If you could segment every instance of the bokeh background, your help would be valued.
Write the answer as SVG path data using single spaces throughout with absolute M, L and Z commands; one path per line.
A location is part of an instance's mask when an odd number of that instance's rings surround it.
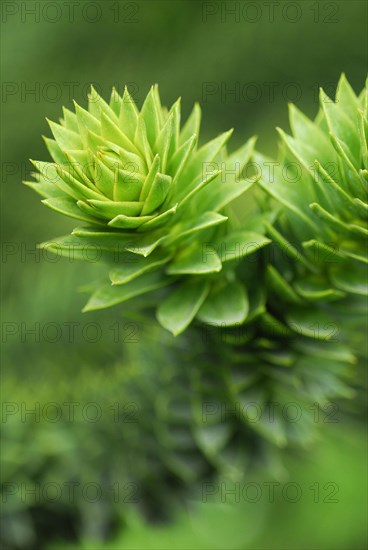
M 115 403 L 128 403 L 124 382 L 134 361 L 150 362 L 150 343 L 143 338 L 142 320 L 130 325 L 116 312 L 81 315 L 84 297 L 77 289 L 94 278 L 99 267 L 92 261 L 85 264 L 50 257 L 37 251 L 35 244 L 70 231 L 73 223 L 43 207 L 38 197 L 22 184 L 32 170 L 28 158 L 48 160 L 41 134 L 50 135 L 45 118 L 59 119 L 62 105 L 72 108 L 72 99 L 85 106 L 90 83 L 107 99 L 114 84 L 120 92 L 126 83 L 139 104 L 153 82 L 159 83 L 163 103 L 170 104 L 181 95 L 184 117 L 198 100 L 203 106 L 203 138 L 234 127 L 233 147 L 256 133 L 260 151 L 271 154 L 276 151 L 275 125 L 287 128 L 287 103 L 292 100 L 310 116 L 316 114 L 319 85 L 333 96 L 340 73 L 344 71 L 357 92 L 362 88 L 367 70 L 367 3 L 359 0 L 250 2 L 246 1 L 95 1 L 63 2 L 3 1 L 1 5 L 2 137 L 2 342 L 3 458 L 2 462 L 3 490 L 2 533 L 4 548 L 86 548 L 168 548 L 333 549 L 359 550 L 366 547 L 366 429 L 364 419 L 341 415 L 338 422 L 324 425 L 321 439 L 307 455 L 287 456 L 283 466 L 289 473 L 286 479 L 299 485 L 303 496 L 296 502 L 289 502 L 278 493 L 273 503 L 264 497 L 259 502 L 221 503 L 220 499 L 178 510 L 175 523 L 160 525 L 145 522 L 136 512 L 136 503 L 115 504 L 113 496 L 102 503 L 79 497 L 71 504 L 20 492 L 36 483 L 63 483 L 66 478 L 95 483 L 108 471 L 120 479 L 119 458 L 125 451 L 120 432 L 128 428 L 106 414 L 96 423 L 93 410 L 71 422 L 49 421 L 42 412 L 43 404 L 73 402 L 96 403 L 106 411 Z M 327 497 L 335 486 L 339 490 L 332 500 Z M 322 492 L 316 499 L 314 487 L 318 486 Z M 25 407 L 37 409 L 28 415 Z M 259 485 L 270 479 L 259 477 Z

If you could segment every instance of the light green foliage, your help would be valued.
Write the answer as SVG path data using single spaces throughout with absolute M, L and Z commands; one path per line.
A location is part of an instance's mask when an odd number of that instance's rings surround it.
M 368 92 L 367 87 L 357 97 L 343 74 L 339 82 L 334 102 L 321 89 L 320 96 L 320 110 L 315 121 L 311 121 L 293 105 L 290 106 L 290 116 L 291 136 L 280 130 L 280 153 L 277 163 L 257 154 L 255 158 L 264 174 L 260 181 L 263 189 L 277 202 L 271 205 L 278 212 L 273 226 L 268 226 L 268 233 L 279 249 L 276 260 L 268 272 L 271 289 L 278 287 L 277 293 L 289 304 L 321 303 L 346 297 L 367 296 L 368 290 L 366 271 L 368 243 L 368 203 L 367 199 L 368 181 L 368 160 L 367 149 L 368 127 Z
M 203 145 L 198 145 L 201 117 L 200 107 L 196 105 L 185 124 L 181 125 L 179 99 L 169 110 L 162 106 L 157 86 L 153 86 L 139 111 L 127 89 L 121 98 L 114 88 L 108 105 L 92 87 L 87 110 L 76 104 L 74 113 L 64 108 L 64 116 L 60 124 L 50 123 L 54 139 L 45 139 L 53 163 L 33 162 L 38 171 L 35 182 L 25 182 L 44 197 L 43 203 L 58 212 L 87 223 L 87 227 L 77 227 L 71 235 L 44 244 L 48 249 L 67 256 L 82 257 L 86 249 L 101 255 L 108 265 L 110 280 L 97 285 L 85 309 L 94 310 L 120 304 L 134 297 L 174 284 L 173 290 L 159 308 L 158 319 L 164 327 L 177 334 L 183 331 L 197 315 L 204 323 L 219 314 L 228 325 L 246 319 L 248 299 L 245 288 L 235 281 L 235 262 L 226 256 L 225 250 L 233 244 L 250 254 L 270 241 L 254 231 L 242 231 L 229 212 L 224 211 L 228 204 L 250 188 L 255 181 L 243 178 L 243 171 L 252 153 L 255 140 L 251 139 L 237 151 L 227 155 L 226 144 L 232 132 L 226 132 Z M 237 316 L 226 310 L 226 285 L 230 280 L 229 292 L 239 298 Z M 184 306 L 177 308 L 177 303 L 186 301 Z M 249 218 L 246 225 L 252 229 Z M 238 253 L 236 259 L 240 259 L 243 253 Z

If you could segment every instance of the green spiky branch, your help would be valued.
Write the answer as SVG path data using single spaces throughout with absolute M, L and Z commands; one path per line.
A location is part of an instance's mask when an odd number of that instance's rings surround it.
M 334 103 L 321 89 L 320 100 L 320 110 L 315 121 L 311 121 L 292 104 L 290 110 L 291 136 L 279 129 L 281 139 L 279 161 L 275 166 L 272 183 L 261 178 L 261 186 L 279 205 L 276 222 L 272 226 L 268 225 L 268 233 L 275 243 L 283 246 L 286 241 L 290 249 L 297 248 L 297 254 L 292 281 L 284 275 L 286 266 L 277 261 L 270 271 L 270 279 L 280 283 L 291 300 L 296 303 L 302 299 L 318 302 L 326 302 L 353 295 L 367 296 L 366 266 L 367 260 L 367 220 L 368 216 L 367 203 L 368 167 L 367 138 L 367 90 L 356 96 L 343 75 L 340 80 Z M 260 165 L 264 165 L 265 159 L 260 155 L 255 155 Z M 298 169 L 297 180 L 287 171 Z
M 140 112 L 126 90 L 121 98 L 114 89 L 109 104 L 92 91 L 87 111 L 76 105 L 75 113 L 65 110 L 61 124 L 49 123 L 55 140 L 46 139 L 53 163 L 33 162 L 38 171 L 33 182 L 26 182 L 44 197 L 43 202 L 52 209 L 88 224 L 73 230 L 72 234 L 43 244 L 57 253 L 82 258 L 86 246 L 101 253 L 101 262 L 106 268 L 106 279 L 90 285 L 92 293 L 85 311 L 123 304 L 126 316 L 130 309 L 155 310 L 160 325 L 177 335 L 188 329 L 177 343 L 180 355 L 169 367 L 159 358 L 152 388 L 143 397 L 154 409 L 147 415 L 148 431 L 160 434 L 154 455 L 171 474 L 190 484 L 195 464 L 199 465 L 199 479 L 209 468 L 241 475 L 245 462 L 270 457 L 272 449 L 295 444 L 305 445 L 314 440 L 317 426 L 306 412 L 313 406 L 325 406 L 329 401 L 352 396 L 354 364 L 364 352 L 364 339 L 356 333 L 365 312 L 367 247 L 367 87 L 358 98 L 343 76 L 339 84 L 335 103 L 321 92 L 321 109 L 314 122 L 291 106 L 292 137 L 281 131 L 280 157 L 274 161 L 254 152 L 254 138 L 233 153 L 226 152 L 230 131 L 203 145 L 198 145 L 200 110 L 197 105 L 183 127 L 180 121 L 180 101 L 168 110 L 162 107 L 156 85 L 151 89 Z M 232 409 L 254 401 L 263 409 L 269 402 L 281 404 L 271 422 L 266 416 L 253 423 L 244 414 L 222 415 L 223 411 Z M 294 402 L 306 413 L 298 424 L 289 421 L 279 412 L 284 404 Z M 251 180 L 241 177 L 251 158 L 260 167 L 259 175 Z M 240 221 L 230 203 L 239 198 L 250 206 Z M 213 409 L 207 423 L 203 422 L 203 408 L 208 402 Z M 140 395 L 141 380 L 139 376 L 131 382 Z M 157 387 L 165 387 L 156 401 Z
M 226 208 L 228 204 L 251 188 L 255 181 L 242 178 L 242 171 L 252 154 L 255 140 L 251 139 L 241 148 L 229 155 L 225 146 L 232 132 L 226 132 L 203 145 L 198 145 L 201 115 L 197 104 L 185 124 L 180 124 L 180 99 L 168 110 L 162 107 L 157 86 L 153 86 L 139 112 L 127 89 L 121 98 L 114 89 L 108 105 L 92 88 L 87 111 L 75 104 L 75 113 L 65 109 L 61 124 L 49 123 L 55 140 L 45 139 L 53 163 L 33 162 L 38 171 L 35 182 L 26 182 L 44 197 L 43 203 L 56 211 L 84 222 L 86 226 L 74 228 L 72 235 L 56 239 L 43 245 L 60 254 L 82 256 L 86 246 L 102 253 L 107 266 L 106 281 L 97 284 L 85 309 L 87 311 L 109 307 L 165 287 L 167 299 L 158 308 L 157 316 L 161 324 L 178 335 L 197 317 L 203 322 L 213 322 L 218 319 L 216 310 L 228 303 L 232 323 L 244 321 L 247 316 L 248 298 L 245 288 L 236 277 L 235 264 L 245 255 L 252 253 L 269 243 L 261 224 L 249 218 L 239 225 Z M 239 249 L 235 259 L 225 251 L 235 246 Z

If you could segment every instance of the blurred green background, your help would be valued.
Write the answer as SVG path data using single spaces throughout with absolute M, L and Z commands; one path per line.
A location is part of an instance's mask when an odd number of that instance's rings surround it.
M 3 1 L 1 5 L 2 125 L 2 331 L 2 400 L 13 405 L 68 401 L 110 403 L 123 400 L 119 395 L 122 373 L 138 356 L 149 362 L 143 324 L 139 319 L 133 327 L 122 321 L 118 312 L 81 315 L 84 298 L 76 288 L 94 278 L 99 267 L 92 261 L 85 264 L 47 257 L 36 251 L 36 243 L 69 232 L 73 223 L 43 207 L 36 195 L 20 184 L 32 171 L 28 158 L 48 160 L 41 134 L 50 135 L 45 118 L 58 119 L 63 104 L 71 109 L 73 99 L 85 106 L 90 83 L 107 99 L 113 84 L 121 91 L 126 83 L 139 104 L 153 82 L 159 83 L 162 100 L 168 105 L 181 95 L 184 116 L 188 114 L 194 101 L 200 101 L 203 109 L 203 139 L 234 126 L 233 147 L 254 134 L 259 136 L 258 148 L 267 154 L 276 152 L 275 125 L 287 128 L 287 103 L 292 100 L 310 116 L 316 114 L 319 85 L 332 96 L 340 73 L 344 71 L 357 92 L 362 88 L 367 68 L 367 3 L 361 0 L 280 2 L 184 1 L 124 1 L 36 2 Z M 112 510 L 110 505 L 77 504 L 78 518 L 72 518 L 67 507 L 49 505 L 48 516 L 40 504 L 28 511 L 28 501 L 4 506 L 4 548 L 44 548 L 58 540 L 62 549 L 71 541 L 86 548 L 224 548 L 279 549 L 292 548 L 360 550 L 366 546 L 366 497 L 362 478 L 366 456 L 364 423 L 351 420 L 327 427 L 317 448 L 309 455 L 288 458 L 289 480 L 299 484 L 304 493 L 298 504 L 280 500 L 224 507 L 219 501 L 201 505 L 190 512 L 178 511 L 179 520 L 170 527 L 154 527 L 144 524 L 129 504 L 123 514 Z M 39 480 L 62 480 L 72 471 L 83 480 L 98 480 L 103 468 L 119 471 L 119 454 L 125 452 L 117 424 L 84 422 L 64 424 L 21 422 L 19 414 L 12 414 L 2 425 L 6 445 L 3 462 L 3 480 L 19 484 Z M 339 485 L 338 503 L 314 502 L 311 486 L 316 483 L 322 488 L 328 481 Z M 112 539 L 111 545 L 103 546 L 101 539 Z

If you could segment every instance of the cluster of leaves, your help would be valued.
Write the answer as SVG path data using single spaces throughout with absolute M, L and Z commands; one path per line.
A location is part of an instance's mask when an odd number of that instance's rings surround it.
M 367 147 L 368 125 L 368 92 L 367 85 L 358 98 L 342 74 L 334 102 L 321 89 L 320 96 L 320 109 L 315 121 L 311 121 L 294 106 L 290 105 L 290 126 L 294 135 L 290 136 L 278 129 L 281 137 L 278 160 L 272 160 L 258 153 L 254 157 L 261 172 L 260 185 L 270 199 L 261 198 L 266 212 L 271 209 L 274 215 L 272 222 L 265 221 L 268 236 L 272 240 L 265 266 L 265 284 L 267 288 L 267 314 L 271 322 L 284 332 L 292 329 L 303 335 L 328 341 L 337 338 L 349 345 L 356 355 L 366 357 L 366 347 L 363 336 L 366 318 L 368 286 L 367 282 L 368 218 L 368 163 Z
M 368 176 L 368 155 L 367 146 L 368 124 L 368 92 L 365 88 L 358 98 L 343 75 L 338 85 L 335 103 L 321 89 L 320 98 L 320 110 L 315 121 L 311 121 L 293 105 L 290 106 L 290 124 L 293 135 L 289 136 L 279 128 L 281 139 L 279 161 L 274 162 L 257 153 L 256 159 L 265 174 L 266 166 L 272 166 L 272 175 L 260 179 L 261 186 L 279 205 L 274 223 L 267 225 L 268 234 L 275 244 L 290 253 L 290 260 L 280 256 L 267 268 L 270 286 L 279 290 L 288 303 L 299 304 L 306 301 L 327 302 L 354 295 L 366 296 L 368 292 L 366 275 L 368 232 L 367 226 L 368 210 L 367 198 Z
M 139 112 L 127 89 L 121 98 L 114 89 L 108 105 L 92 88 L 87 111 L 76 104 L 74 113 L 66 109 L 61 124 L 50 123 L 54 138 L 45 140 L 54 163 L 33 162 L 37 170 L 35 182 L 25 182 L 44 197 L 43 203 L 56 211 L 88 223 L 87 227 L 75 228 L 72 234 L 42 245 L 58 253 L 82 257 L 86 249 L 102 255 L 108 267 L 110 281 L 96 284 L 85 311 L 106 308 L 164 287 L 169 287 L 167 300 L 158 308 L 158 318 L 161 324 L 176 334 L 181 333 L 196 316 L 203 322 L 215 322 L 218 305 L 229 304 L 233 322 L 243 322 L 247 315 L 247 292 L 236 277 L 234 262 L 266 245 L 270 240 L 263 236 L 264 229 L 250 219 L 240 224 L 225 214 L 226 206 L 256 182 L 242 177 L 243 170 L 253 152 L 254 138 L 229 156 L 225 146 L 232 132 L 227 132 L 198 147 L 201 113 L 197 104 L 184 125 L 180 126 L 180 99 L 168 110 L 162 107 L 157 86 L 153 86 Z M 238 246 L 239 254 L 228 255 L 226 251 Z M 178 304 L 185 309 L 172 315 Z

